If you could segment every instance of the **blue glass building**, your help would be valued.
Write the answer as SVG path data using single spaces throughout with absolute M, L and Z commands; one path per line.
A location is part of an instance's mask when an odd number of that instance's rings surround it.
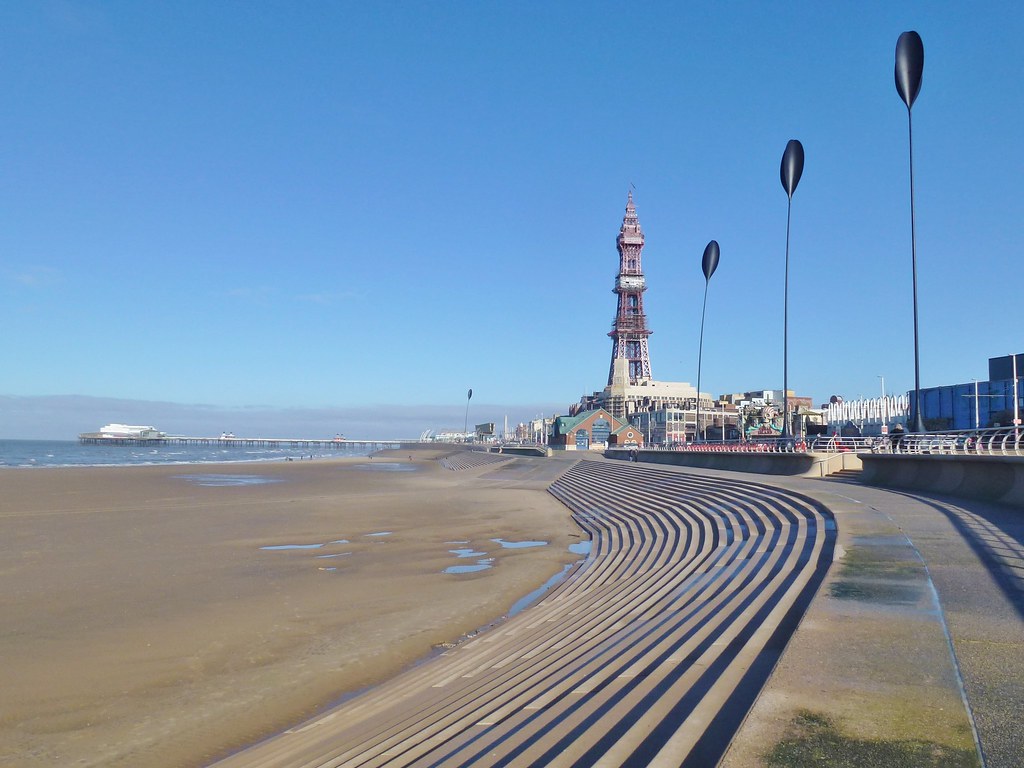
M 1024 419 L 1024 354 L 989 359 L 989 380 L 921 389 L 921 409 L 923 418 L 931 429 L 948 429 L 957 430 L 1012 425 L 1014 407 L 1014 382 L 1013 378 L 1014 358 L 1016 358 L 1018 413 Z M 945 425 L 933 423 L 945 421 Z

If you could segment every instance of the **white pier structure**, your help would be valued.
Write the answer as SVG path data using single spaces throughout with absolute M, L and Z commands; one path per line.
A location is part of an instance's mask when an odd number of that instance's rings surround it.
M 373 448 L 377 449 L 398 448 L 403 444 L 420 442 L 415 439 L 382 439 L 360 440 L 339 439 L 271 438 L 223 436 L 215 437 L 170 436 L 162 434 L 158 437 L 150 437 L 135 435 L 114 435 L 102 432 L 79 434 L 79 441 L 84 444 L 97 445 L 158 445 L 162 446 L 185 445 L 199 446 L 313 448 L 342 450 Z

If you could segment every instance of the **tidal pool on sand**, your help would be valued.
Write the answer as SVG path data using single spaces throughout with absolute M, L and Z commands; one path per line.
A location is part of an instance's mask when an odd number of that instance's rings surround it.
M 490 540 L 499 544 L 504 548 L 511 549 L 528 548 L 541 546 L 545 546 L 549 543 L 546 541 L 518 541 L 520 542 L 509 541 L 499 538 L 495 538 Z
M 585 555 L 589 554 L 592 548 L 592 541 L 587 540 L 574 543 L 569 545 L 568 549 L 572 554 Z
M 482 571 L 491 568 L 494 562 L 490 559 L 485 560 L 479 560 L 475 565 L 457 565 L 446 568 L 442 573 L 449 574 L 462 574 Z
M 470 548 L 462 548 L 458 549 L 449 550 L 450 553 L 455 555 L 460 558 L 479 557 L 485 557 L 487 553 L 476 551 Z
M 198 486 L 209 487 L 222 487 L 245 486 L 283 482 L 280 478 L 262 475 L 224 474 L 212 474 L 194 474 L 180 475 L 176 477 Z

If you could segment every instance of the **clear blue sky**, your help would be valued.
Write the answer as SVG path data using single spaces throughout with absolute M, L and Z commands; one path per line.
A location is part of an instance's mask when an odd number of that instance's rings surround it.
M 802 140 L 807 166 L 793 201 L 789 386 L 821 402 L 834 392 L 849 398 L 913 386 L 907 114 L 892 82 L 895 41 L 904 29 L 921 33 L 926 53 L 924 84 L 914 110 L 922 385 L 931 386 L 987 378 L 987 358 L 1024 350 L 1019 300 L 1022 283 L 1024 12 L 1018 3 L 832 3 L 93 2 L 49 1 L 0 5 L 0 392 L 10 404 L 66 394 L 236 409 L 372 409 L 384 434 L 389 404 L 435 409 L 423 427 L 461 427 L 467 387 L 475 388 L 470 422 L 549 413 L 606 384 L 617 234 L 631 183 L 645 235 L 646 298 L 654 378 L 695 382 L 703 280 L 699 263 L 706 242 L 717 238 L 723 255 L 709 295 L 701 389 L 715 393 L 782 386 L 782 300 L 786 205 L 778 168 L 787 140 Z

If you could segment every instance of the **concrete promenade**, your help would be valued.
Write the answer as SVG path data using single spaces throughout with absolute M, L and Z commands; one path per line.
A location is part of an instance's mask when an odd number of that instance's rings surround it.
M 586 459 L 591 456 L 489 459 L 461 454 L 448 458 L 449 469 L 478 473 L 481 484 L 522 476 L 524 484 L 557 477 L 549 490 L 567 506 L 594 543 L 583 564 L 539 603 L 484 633 L 298 727 L 227 759 L 220 766 L 527 765 L 804 766 L 979 766 L 1008 768 L 1024 765 L 1024 524 L 1021 512 L 1004 506 L 877 489 L 844 479 L 815 479 Z
M 723 766 L 805 765 L 812 751 L 825 757 L 821 765 L 984 765 L 990 768 L 1012 768 L 1024 765 L 1024 606 L 1024 513 L 1011 507 L 980 501 L 880 489 L 847 480 L 813 480 L 773 477 L 772 484 L 809 494 L 834 512 L 839 529 L 836 562 L 776 670 L 736 737 Z

